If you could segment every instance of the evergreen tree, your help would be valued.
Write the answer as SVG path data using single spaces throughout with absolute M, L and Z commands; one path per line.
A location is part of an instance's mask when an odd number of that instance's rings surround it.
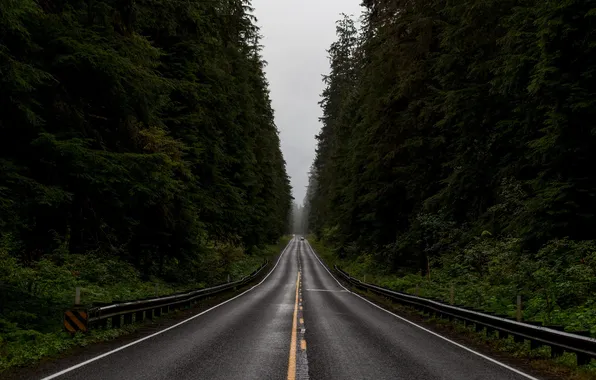
M 535 252 L 551 240 L 566 237 L 579 240 L 595 239 L 589 227 L 596 211 L 594 200 L 596 177 L 590 174 L 589 166 L 594 160 L 594 136 L 591 125 L 595 65 L 592 52 L 594 4 L 585 1 L 487 0 L 427 0 L 412 2 L 396 0 L 365 0 L 360 30 L 356 33 L 353 21 L 345 17 L 339 22 L 337 41 L 330 47 L 330 74 L 325 77 L 322 126 L 305 206 L 309 213 L 309 229 L 334 243 L 342 255 L 344 248 L 353 246 L 376 253 L 377 260 L 390 268 L 409 267 L 426 270 L 430 258 L 461 249 L 485 232 L 497 238 L 521 238 L 522 247 Z
M 0 18 L 0 109 L 0 234 L 5 245 L 10 243 L 12 254 L 29 263 L 60 248 L 74 254 L 97 253 L 117 256 L 134 264 L 146 274 L 163 273 L 164 266 L 176 262 L 182 268 L 195 267 L 205 260 L 203 247 L 215 242 L 227 242 L 249 248 L 275 241 L 286 230 L 291 202 L 291 190 L 280 148 L 261 57 L 258 31 L 248 0 L 186 1 L 150 0 L 39 1 L 3 0 Z

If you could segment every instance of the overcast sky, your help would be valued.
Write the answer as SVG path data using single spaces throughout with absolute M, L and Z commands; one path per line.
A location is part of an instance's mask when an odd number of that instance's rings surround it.
M 339 19 L 341 13 L 360 15 L 360 0 L 253 0 L 254 13 L 261 29 L 264 60 L 268 62 L 266 73 L 270 86 L 272 103 L 275 113 L 275 121 L 280 132 L 281 146 L 287 165 L 287 169 L 291 179 L 295 200 L 299 205 L 303 202 L 308 182 L 308 172 L 314 158 L 316 142 L 315 137 L 321 127 L 318 118 L 322 115 L 318 104 L 323 87 L 321 75 L 329 72 L 329 64 L 326 51 L 335 39 L 335 21 Z

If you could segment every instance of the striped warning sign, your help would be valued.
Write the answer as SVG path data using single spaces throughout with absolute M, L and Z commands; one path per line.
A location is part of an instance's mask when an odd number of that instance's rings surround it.
M 87 315 L 86 311 L 82 310 L 70 310 L 65 312 L 64 319 L 64 326 L 66 330 L 72 333 L 79 331 L 86 332 L 87 330 Z

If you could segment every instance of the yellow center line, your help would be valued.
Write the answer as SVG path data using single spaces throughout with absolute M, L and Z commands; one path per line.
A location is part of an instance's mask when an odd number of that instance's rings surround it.
M 299 271 L 296 282 L 296 287 L 295 306 L 293 316 L 292 328 L 291 337 L 291 343 L 289 357 L 289 363 L 288 367 L 287 380 L 295 380 L 296 376 L 296 360 L 297 352 L 296 354 L 297 336 L 297 321 L 298 305 L 299 293 L 298 295 L 300 281 L 300 277 L 301 273 Z

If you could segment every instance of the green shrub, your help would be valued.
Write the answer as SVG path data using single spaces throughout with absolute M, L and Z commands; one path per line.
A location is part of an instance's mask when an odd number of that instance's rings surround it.
M 146 281 L 131 264 L 117 259 L 96 254 L 76 255 L 60 252 L 46 256 L 28 268 L 0 248 L 0 294 L 2 302 L 0 306 L 0 372 L 10 367 L 30 364 L 46 356 L 54 355 L 76 345 L 84 345 L 101 340 L 110 339 L 128 331 L 129 327 L 117 330 L 93 331 L 85 336 L 78 334 L 73 337 L 61 331 L 64 310 L 72 306 L 76 286 L 81 287 L 81 300 L 85 304 L 131 300 L 175 293 L 217 284 L 227 281 L 228 273 L 231 280 L 236 280 L 256 270 L 267 259 L 272 259 L 289 240 L 286 236 L 277 245 L 254 247 L 249 253 L 233 245 L 221 244 L 204 247 L 209 261 L 196 260 L 194 266 L 182 268 L 173 261 L 166 263 L 163 278 L 153 277 Z M 183 276 L 167 273 L 182 270 L 186 271 Z
M 565 239 L 551 241 L 535 254 L 521 251 L 519 239 L 493 239 L 489 234 L 474 240 L 461 251 L 443 255 L 432 261 L 430 276 L 413 273 L 391 273 L 387 267 L 382 267 L 374 254 L 361 252 L 356 256 L 351 256 L 341 259 L 321 241 L 311 240 L 312 244 L 328 263 L 337 264 L 353 276 L 395 290 L 413 294 L 417 291 L 421 296 L 441 299 L 446 302 L 450 302 L 450 288 L 454 287 L 455 303 L 515 317 L 517 295 L 523 295 L 523 319 L 565 326 L 569 330 L 589 330 L 596 335 L 596 243 L 592 241 L 573 241 Z

